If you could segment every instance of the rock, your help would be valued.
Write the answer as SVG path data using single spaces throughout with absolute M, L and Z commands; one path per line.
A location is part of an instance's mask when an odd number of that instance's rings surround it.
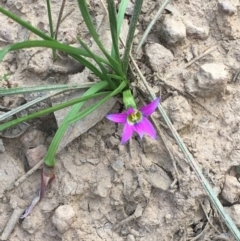
M 173 61 L 174 57 L 172 53 L 168 49 L 161 45 L 157 43 L 152 43 L 154 44 L 147 44 L 145 48 L 145 51 L 147 56 L 149 60 L 149 62 L 153 70 L 157 72 L 165 68 Z
M 146 135 L 143 139 L 142 143 L 144 152 L 145 153 L 145 157 L 148 161 L 148 162 L 151 166 L 151 163 L 156 163 L 160 166 L 164 168 L 163 169 L 169 172 L 171 172 L 173 167 L 171 159 L 161 140 L 160 139 L 159 141 L 160 137 L 157 141 L 147 136 Z
M 0 139 L 0 153 L 6 152 L 5 151 L 5 149 L 2 139 Z
M 124 171 L 124 163 L 120 160 L 116 160 L 112 165 L 112 167 L 116 172 L 121 173 Z
M 237 227 L 240 228 L 240 218 L 239 220 L 240 212 L 240 204 L 236 204 L 230 207 L 224 207 L 224 208 L 226 211 L 230 216 L 233 220 Z
M 176 130 L 180 130 L 188 126 L 192 121 L 193 120 L 192 109 L 190 105 L 186 99 L 182 96 L 173 96 L 169 98 L 163 103 L 164 108 L 165 107 L 168 114 Z
M 44 144 L 45 139 L 45 135 L 42 131 L 34 129 L 35 130 L 31 130 L 25 133 L 20 139 L 23 145 L 26 149 L 33 148 L 38 146 Z
M 161 38 L 169 45 L 175 45 L 184 42 L 184 41 L 186 37 L 186 28 L 181 19 L 182 18 L 180 18 L 176 16 L 172 15 L 170 16 L 166 16 L 166 17 L 163 22 L 160 32 Z
M 44 222 L 44 220 L 41 214 L 40 213 L 35 211 L 34 213 L 28 216 L 23 220 L 22 224 L 22 228 L 30 234 L 32 234 L 36 232 L 36 231 L 40 229 Z
M 134 5 L 130 0 L 127 5 L 127 7 L 125 11 L 125 14 L 128 15 L 132 16 L 134 8 Z
M 238 11 L 239 1 L 237 0 L 219 0 L 218 7 L 220 14 L 216 14 L 217 25 L 222 36 L 226 37 L 232 40 L 239 39 L 240 35 L 240 23 L 239 18 L 237 13 Z
M 194 25 L 191 21 L 187 20 L 184 20 L 184 23 L 186 27 L 186 31 L 187 35 L 193 38 L 197 39 L 206 40 L 208 38 L 209 34 L 209 28 L 207 27 L 201 27 Z
M 5 153 L 0 154 L 0 184 L 1 182 L 0 189 L 0 196 L 1 198 L 4 191 L 10 189 L 16 179 L 20 177 L 23 173 L 23 170 L 20 169 L 16 160 L 14 159 L 5 152 Z
M 52 55 L 51 51 L 44 49 L 46 50 L 40 50 L 35 52 L 32 56 L 30 60 L 27 68 L 28 70 L 29 71 L 39 75 L 48 73 L 49 70 L 52 63 L 52 58 L 51 53 Z
M 32 167 L 36 165 L 39 161 L 43 159 L 47 151 L 47 149 L 45 145 L 40 145 L 36 147 L 31 149 L 27 150 L 26 155 L 29 166 Z
M 210 96 L 214 94 L 218 94 L 222 92 L 226 87 L 227 83 L 227 72 L 225 69 L 225 65 L 221 63 L 209 63 L 201 66 L 195 77 L 196 77 L 198 87 L 200 89 L 197 94 L 205 96 Z
M 158 167 L 153 171 L 148 171 L 147 174 L 144 175 L 144 178 L 154 187 L 163 190 L 168 190 L 172 182 L 172 180 L 171 179 L 163 169 L 159 167 Z
M 240 184 L 237 179 L 237 178 L 233 176 L 227 175 L 226 178 L 224 186 L 222 192 L 222 196 L 224 199 L 232 204 L 238 201 L 239 201 L 240 195 L 239 197 L 240 189 Z
M 119 139 L 118 139 L 113 136 L 112 136 L 106 140 L 106 145 L 111 149 L 112 149 L 118 146 L 120 143 Z
M 58 207 L 55 212 L 52 218 L 52 222 L 53 224 L 57 229 L 60 233 L 63 233 L 67 231 L 70 227 L 74 220 L 75 216 L 75 212 L 71 206 L 69 205 L 63 205 L 59 207 Z
M 127 241 L 135 241 L 135 237 L 131 234 L 130 233 L 127 237 Z
M 233 5 L 235 4 L 230 1 L 224 0 L 220 0 L 218 3 L 218 7 L 220 11 L 221 12 L 222 12 L 227 15 L 231 16 L 235 14 L 237 11 L 237 7 Z

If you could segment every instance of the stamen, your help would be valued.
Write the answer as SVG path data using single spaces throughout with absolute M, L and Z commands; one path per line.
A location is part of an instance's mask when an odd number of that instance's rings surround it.
M 129 120 L 127 121 L 131 124 L 134 124 L 140 122 L 142 119 L 142 113 L 139 111 L 137 111 L 129 115 L 127 119 Z

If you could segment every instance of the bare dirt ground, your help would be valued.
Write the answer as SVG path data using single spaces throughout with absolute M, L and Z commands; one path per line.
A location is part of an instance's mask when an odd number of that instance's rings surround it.
M 122 128 L 102 117 L 108 112 L 121 112 L 124 106 L 113 99 L 104 110 L 99 110 L 97 115 L 86 121 L 89 125 L 66 143 L 57 156 L 56 177 L 47 192 L 44 198 L 27 218 L 17 224 L 7 240 L 12 241 L 34 240 L 49 241 L 92 240 L 137 241 L 234 240 L 230 233 L 212 206 L 193 172 L 184 160 L 183 156 L 159 114 L 154 112 L 155 123 L 162 132 L 155 141 L 145 136 L 142 141 L 136 136 L 126 145 L 120 145 Z M 239 38 L 240 34 L 240 5 L 238 0 L 207 0 L 199 1 L 177 0 L 167 7 L 149 35 L 143 48 L 136 54 L 135 49 L 143 33 L 162 2 L 148 0 L 144 2 L 133 46 L 133 55 L 155 94 L 161 96 L 163 105 L 174 125 L 226 209 L 239 227 L 240 206 L 239 201 L 240 188 L 238 168 L 240 164 L 239 138 L 240 102 L 239 68 L 240 52 Z M 26 208 L 37 194 L 40 186 L 40 170 L 36 171 L 17 187 L 12 184 L 42 158 L 56 130 L 58 117 L 57 113 L 31 122 L 28 130 L 19 136 L 16 129 L 3 133 L 0 144 L 0 231 L 2 233 L 13 212 L 18 213 Z M 83 66 L 64 56 L 60 55 L 57 62 L 53 63 L 51 57 L 51 51 L 38 48 L 9 53 L 0 65 L 0 75 L 10 73 L 9 84 L 1 83 L 7 87 L 16 86 L 42 85 L 49 83 L 66 83 L 83 78 L 81 73 L 87 75 Z M 46 33 L 49 29 L 45 2 L 38 0 L 9 1 L 1 1 L 1 4 Z M 66 3 L 65 14 L 69 13 L 61 24 L 58 35 L 60 41 L 68 44 L 77 45 L 76 35 L 80 36 L 91 46 L 91 40 L 81 18 L 75 1 L 71 0 Z M 30 33 L 0 14 L 0 43 L 2 47 L 14 42 L 37 38 Z M 0 99 L 1 109 L 14 107 L 20 105 L 22 100 L 30 100 L 36 97 L 35 93 L 19 98 L 7 97 Z M 95 0 L 90 0 L 89 4 L 94 21 L 98 25 L 105 14 L 102 2 Z M 146 92 L 140 89 L 137 74 L 133 83 L 136 88 L 139 99 L 147 97 Z M 52 0 L 53 18 L 56 22 L 60 6 L 60 1 Z M 132 7 L 130 3 L 125 23 L 126 29 L 132 13 Z M 37 109 L 51 103 L 37 104 Z M 34 112 L 36 108 L 27 111 Z

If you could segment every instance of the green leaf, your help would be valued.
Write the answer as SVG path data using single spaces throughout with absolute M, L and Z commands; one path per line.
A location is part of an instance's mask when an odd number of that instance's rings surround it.
M 20 18 L 14 14 L 1 7 L 0 8 L 0 12 L 2 13 L 13 20 L 21 25 L 35 34 L 40 37 L 46 40 L 54 40 L 54 39 L 47 35 L 43 32 L 33 26 Z
M 116 95 L 122 91 L 126 86 L 126 82 L 122 82 L 119 86 L 118 88 L 117 88 L 104 98 L 100 101 L 97 103 L 92 105 L 79 113 L 67 121 L 68 124 L 71 124 L 77 121 L 86 116 L 96 109 L 112 97 Z
M 119 9 L 117 17 L 117 35 L 119 39 L 122 24 L 124 17 L 128 2 L 130 1 L 128 0 L 123 0 L 120 2 Z
M 87 100 L 104 95 L 108 94 L 110 92 L 108 91 L 104 92 L 99 93 L 83 96 L 79 98 L 62 103 L 54 106 L 37 112 L 29 115 L 27 116 L 21 117 L 17 119 L 7 122 L 3 124 L 0 124 L 0 131 L 2 131 L 6 129 L 16 125 L 23 122 L 34 119 L 38 117 L 46 115 L 58 110 L 71 106 L 77 103 L 84 102 Z
M 44 163 L 48 166 L 54 166 L 56 161 L 55 160 L 55 155 L 59 145 L 63 137 L 69 126 L 69 125 L 68 121 L 76 115 L 80 108 L 84 105 L 85 101 L 84 102 L 78 103 L 74 105 L 65 117 L 57 131 L 51 143 L 47 153 L 44 159 Z M 106 81 L 101 81 L 93 86 L 84 93 L 82 97 L 92 95 L 105 88 L 109 85 L 108 84 Z
M 116 13 L 115 4 L 113 0 L 107 0 L 108 5 L 108 9 L 109 19 L 111 34 L 113 47 L 112 45 L 112 56 L 120 63 L 119 46 L 117 30 L 117 24 Z
M 88 88 L 96 84 L 96 82 L 87 82 L 89 83 L 75 84 L 66 84 L 48 85 L 37 86 L 27 87 L 21 87 L 6 89 L 0 89 L 0 97 L 3 96 L 13 95 L 29 93 L 38 92 L 43 92 L 57 90 L 73 89 Z
M 51 5 L 50 0 L 46 0 L 47 4 L 48 19 L 49 21 L 50 35 L 52 39 L 54 39 L 54 35 L 53 24 L 51 10 Z M 56 58 L 56 52 L 53 48 L 52 50 L 53 59 L 55 62 Z
M 83 57 L 81 56 L 92 57 L 84 50 L 59 43 L 56 41 L 38 40 L 35 40 L 31 41 L 26 41 L 18 43 L 13 44 L 8 46 L 2 50 L 0 52 L 0 62 L 2 59 L 8 51 L 12 51 L 21 49 L 25 48 L 38 47 L 44 47 L 61 50 L 62 51 L 70 55 L 76 59 L 81 63 L 91 70 L 96 76 L 103 80 L 104 76 L 93 64 Z M 100 60 L 106 62 L 105 60 L 99 57 L 97 58 Z
M 134 9 L 131 21 L 127 38 L 126 45 L 122 62 L 123 62 L 123 70 L 125 74 L 127 74 L 129 59 L 129 57 L 132 45 L 133 40 L 136 27 L 138 21 L 139 15 L 140 14 L 143 1 L 144 0 L 136 0 L 135 2 Z
M 104 78 L 108 83 L 111 88 L 111 89 L 115 89 L 116 87 L 116 86 L 111 80 L 111 78 L 109 78 L 107 69 L 103 66 L 103 64 L 98 60 L 100 59 L 95 58 L 95 55 L 94 54 L 83 41 L 79 38 L 78 39 L 78 40 L 83 47 L 86 51 L 91 57 L 91 58 L 95 60 L 96 64 L 97 63 L 101 70 L 103 74 Z
M 85 23 L 91 35 L 96 43 L 108 60 L 111 65 L 111 66 L 118 75 L 123 75 L 122 67 L 120 63 L 110 56 L 110 54 L 108 53 L 99 39 L 99 37 L 95 28 L 92 21 L 87 5 L 86 0 L 78 0 L 78 4 Z

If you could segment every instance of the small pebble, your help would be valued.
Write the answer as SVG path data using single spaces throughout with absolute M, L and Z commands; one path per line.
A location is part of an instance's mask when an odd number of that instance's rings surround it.
M 124 163 L 120 160 L 116 160 L 112 165 L 112 167 L 115 171 L 119 173 L 123 171 L 124 169 Z
M 225 69 L 225 65 L 221 63 L 208 63 L 210 64 L 206 64 L 202 65 L 196 75 L 197 83 L 198 81 L 198 86 L 202 91 L 205 96 L 208 95 L 217 94 L 223 90 L 226 87 L 228 78 L 227 73 Z M 201 94 L 200 91 L 199 94 Z
M 22 228 L 30 234 L 32 234 L 36 232 L 36 231 L 40 229 L 43 224 L 44 221 L 42 215 L 40 213 L 37 213 L 30 215 L 26 217 L 22 223 Z
M 235 14 L 237 12 L 237 8 L 229 1 L 219 1 L 218 3 L 218 7 L 220 11 L 227 15 L 231 16 Z
M 130 233 L 127 237 L 127 241 L 135 241 L 135 237 L 131 234 Z
M 26 149 L 37 147 L 39 145 L 44 144 L 45 139 L 45 135 L 42 131 L 34 129 L 35 130 L 31 130 L 25 133 L 20 139 L 23 145 Z
M 69 205 L 62 205 L 56 209 L 54 214 L 52 218 L 53 225 L 55 226 L 60 233 L 63 233 L 67 231 L 70 227 L 74 220 L 76 214 L 75 213 L 74 209 Z
M 133 15 L 134 5 L 131 1 L 129 1 L 127 7 L 125 11 L 125 14 L 128 15 L 132 16 Z
M 169 50 L 163 46 L 157 43 L 152 43 L 154 44 L 150 44 L 146 45 L 145 50 L 147 56 L 149 60 L 149 62 L 153 70 L 157 72 L 162 70 L 163 69 L 164 69 L 173 61 L 174 57 L 170 50 Z
M 186 28 L 181 19 L 180 18 L 173 15 L 171 16 L 166 16 L 166 17 L 163 22 L 160 32 L 161 38 L 169 45 L 175 45 L 184 42 L 186 37 Z
M 238 228 L 240 228 L 240 218 L 239 220 L 240 212 L 240 204 L 236 204 L 230 207 L 224 207 L 224 208 L 231 217 Z
M 240 197 L 239 198 L 240 188 L 240 184 L 236 177 L 228 175 L 227 174 L 224 185 L 222 192 L 222 197 L 227 201 L 232 204 L 238 201 L 239 201 Z
M 186 29 L 187 35 L 193 38 L 202 40 L 206 40 L 208 38 L 209 34 L 209 28 L 207 27 L 202 27 L 194 25 L 191 21 L 187 20 L 185 20 L 184 23 L 186 27 Z
M 47 149 L 45 145 L 40 145 L 36 147 L 31 149 L 27 150 L 26 155 L 29 166 L 32 167 L 36 165 L 39 161 L 43 159 L 47 151 Z

